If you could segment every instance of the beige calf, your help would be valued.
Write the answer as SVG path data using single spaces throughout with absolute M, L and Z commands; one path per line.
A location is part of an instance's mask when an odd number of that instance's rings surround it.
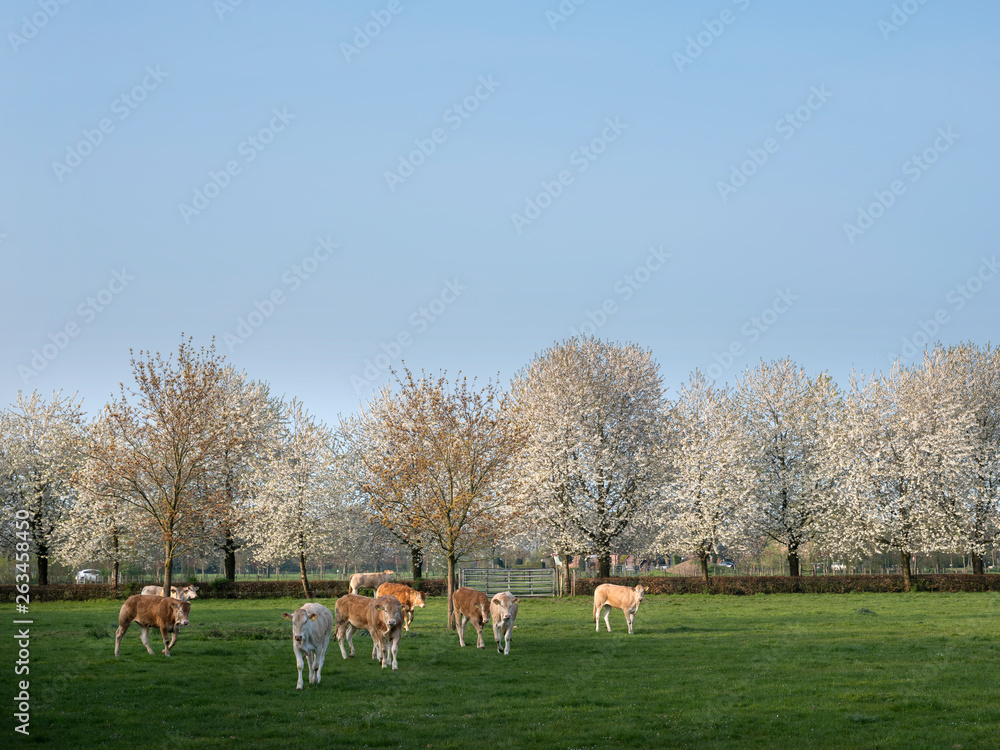
M 197 592 L 199 587 L 194 585 L 187 585 L 180 589 L 177 586 L 171 585 L 171 597 L 184 601 L 192 600 L 197 598 Z M 163 586 L 150 585 L 144 587 L 141 591 L 141 595 L 163 596 Z
M 518 610 L 519 598 L 515 597 L 510 591 L 494 594 L 490 604 L 490 610 L 493 623 L 493 630 L 499 653 L 506 655 L 510 653 L 511 638 Z
M 602 584 L 594 590 L 594 606 L 593 615 L 597 632 L 599 632 L 599 620 L 602 610 L 608 632 L 611 631 L 609 617 L 611 608 L 621 609 L 625 615 L 629 635 L 633 633 L 633 623 L 635 614 L 643 599 L 644 593 L 644 587 L 640 584 L 633 588 L 611 584 Z
M 394 574 L 392 570 L 388 570 L 378 573 L 356 573 L 352 575 L 349 581 L 350 593 L 354 595 L 358 594 L 359 589 L 366 588 L 370 588 L 374 591 L 383 583 L 389 580 Z

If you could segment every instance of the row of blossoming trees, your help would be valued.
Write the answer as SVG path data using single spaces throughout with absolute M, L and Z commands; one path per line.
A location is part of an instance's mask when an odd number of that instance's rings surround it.
M 234 371 L 213 348 L 195 350 L 188 341 L 170 358 L 142 352 L 132 358 L 134 383 L 88 422 L 75 398 L 24 396 L 0 416 L 0 540 L 6 553 L 20 540 L 10 522 L 21 508 L 31 512 L 30 542 L 44 583 L 47 561 L 126 560 L 157 551 L 169 586 L 175 558 L 184 553 L 220 554 L 232 579 L 236 549 L 243 547 L 260 561 L 298 560 L 307 597 L 306 560 L 335 553 L 349 557 L 371 542 L 409 547 L 417 576 L 425 553 L 433 551 L 447 561 L 449 598 L 459 560 L 524 538 L 565 555 L 592 552 L 607 576 L 612 552 L 666 552 L 695 556 L 707 577 L 709 556 L 725 551 L 753 554 L 774 542 L 787 551 L 790 574 L 799 575 L 799 554 L 812 543 L 843 556 L 895 550 L 908 584 L 913 554 L 937 551 L 968 552 L 978 573 L 1000 530 L 1000 351 L 971 344 L 933 350 L 916 366 L 895 365 L 888 374 L 854 375 L 843 390 L 824 374 L 811 377 L 789 360 L 764 363 L 743 373 L 732 387 L 715 384 L 696 371 L 672 401 L 666 397 L 657 363 L 646 349 L 575 337 L 538 354 L 509 386 L 405 372 L 353 415 L 329 429 L 297 402 L 273 397 L 266 386 Z

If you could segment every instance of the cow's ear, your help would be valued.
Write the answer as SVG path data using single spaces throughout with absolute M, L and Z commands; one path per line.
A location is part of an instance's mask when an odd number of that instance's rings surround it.
M 199 587 L 197 586 L 193 586 L 191 587 L 193 591 L 198 591 L 199 589 Z
M 282 613 L 282 618 L 285 619 L 289 620 L 292 619 L 290 614 L 286 612 Z
M 515 604 L 516 603 L 520 601 L 518 597 L 515 597 L 514 600 Z
M 316 619 L 316 615 L 315 613 L 311 613 L 308 619 L 311 621 L 315 620 Z

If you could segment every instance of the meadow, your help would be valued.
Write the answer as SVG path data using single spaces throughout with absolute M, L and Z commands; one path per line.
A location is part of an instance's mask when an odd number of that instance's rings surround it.
M 647 596 L 635 619 L 635 635 L 628 636 L 621 611 L 612 612 L 612 633 L 594 633 L 590 598 L 522 600 L 510 657 L 498 655 L 488 628 L 486 649 L 459 648 L 456 633 L 445 630 L 445 599 L 431 598 L 399 645 L 399 671 L 383 670 L 370 658 L 371 640 L 355 636 L 357 656 L 345 662 L 332 640 L 321 683 L 296 692 L 290 625 L 280 618 L 302 600 L 197 600 L 170 658 L 147 655 L 133 624 L 114 660 L 114 632 L 120 603 L 103 601 L 32 604 L 30 738 L 5 730 L 20 743 L 54 747 L 233 748 L 743 748 L 996 748 L 1000 743 L 1000 593 L 709 596 L 703 595 Z M 14 696 L 11 637 L 2 644 L 5 697 Z

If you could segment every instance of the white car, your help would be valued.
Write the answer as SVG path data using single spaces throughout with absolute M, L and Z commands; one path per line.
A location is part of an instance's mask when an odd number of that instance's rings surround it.
M 80 584 L 85 583 L 98 583 L 101 579 L 100 571 L 95 569 L 85 569 L 78 572 L 76 576 L 76 583 Z

